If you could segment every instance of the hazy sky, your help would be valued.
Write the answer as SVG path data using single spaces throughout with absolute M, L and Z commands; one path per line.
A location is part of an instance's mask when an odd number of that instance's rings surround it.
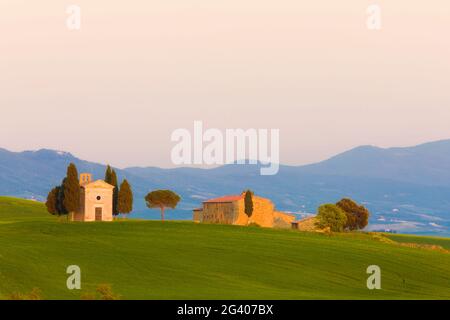
M 331 1 L 327 0 L 302 1 L 296 0 L 138 0 L 122 1 L 90 0 L 42 0 L 38 1 L 0 0 L 0 147 L 16 151 L 28 149 L 49 148 L 70 151 L 81 158 L 120 166 L 141 165 L 170 166 L 171 132 L 178 128 L 192 129 L 194 120 L 202 120 L 207 128 L 280 128 L 281 160 L 284 164 L 301 164 L 318 161 L 357 145 L 370 144 L 386 147 L 411 145 L 450 137 L 450 2 L 446 0 L 413 1 L 409 0 L 370 1 L 360 0 Z M 366 25 L 367 7 L 375 2 L 381 6 L 382 26 L 381 31 L 369 31 Z M 81 8 L 81 31 L 70 31 L 66 26 L 66 6 L 77 3 Z

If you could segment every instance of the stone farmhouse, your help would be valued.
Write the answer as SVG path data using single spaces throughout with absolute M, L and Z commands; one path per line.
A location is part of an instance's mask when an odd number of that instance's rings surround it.
M 193 221 L 201 223 L 213 223 L 239 225 L 246 225 L 254 223 L 262 227 L 270 227 L 291 228 L 291 223 L 295 220 L 295 216 L 281 212 L 275 210 L 274 204 L 268 199 L 253 195 L 253 214 L 249 219 L 244 210 L 244 193 L 237 195 L 230 195 L 212 199 L 203 202 L 203 208 L 193 209 Z
M 92 175 L 88 173 L 82 173 L 80 176 L 80 207 L 78 211 L 73 214 L 72 221 L 113 221 L 113 192 L 114 186 L 111 185 L 102 180 L 92 181 Z

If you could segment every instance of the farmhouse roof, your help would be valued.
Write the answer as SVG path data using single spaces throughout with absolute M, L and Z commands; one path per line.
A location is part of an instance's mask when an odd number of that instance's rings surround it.
M 204 203 L 225 203 L 237 201 L 243 199 L 243 195 L 230 195 L 226 196 L 215 198 L 208 200 L 202 202 Z

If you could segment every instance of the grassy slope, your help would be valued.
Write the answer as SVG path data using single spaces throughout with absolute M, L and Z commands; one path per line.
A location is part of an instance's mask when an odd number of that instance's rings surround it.
M 369 298 L 380 299 L 417 298 L 421 299 L 440 298 L 450 299 L 450 255 L 435 251 L 402 247 L 376 241 L 366 235 L 340 235 L 330 236 L 292 231 L 217 225 L 200 225 L 186 222 L 131 221 L 108 223 L 70 223 L 58 222 L 46 213 L 43 205 L 26 201 L 0 197 L 0 298 L 16 291 L 25 292 L 36 286 L 41 289 L 45 298 L 79 298 L 81 292 L 66 290 L 66 267 L 74 263 L 82 268 L 82 292 L 92 292 L 98 283 L 111 283 L 115 292 L 124 298 L 149 299 L 232 299 L 236 298 L 263 299 L 345 298 Z M 382 290 L 369 291 L 366 287 L 366 267 L 372 264 L 380 265 L 382 272 Z

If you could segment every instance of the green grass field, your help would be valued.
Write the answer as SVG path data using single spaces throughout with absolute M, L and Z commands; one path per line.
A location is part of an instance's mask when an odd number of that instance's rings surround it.
M 0 298 L 7 299 L 12 292 L 28 292 L 35 287 L 40 289 L 44 299 L 79 299 L 81 294 L 94 291 L 98 284 L 107 283 L 124 299 L 450 299 L 450 254 L 438 251 L 404 247 L 375 240 L 372 236 L 364 234 L 323 235 L 293 231 L 219 225 L 204 225 L 187 222 L 133 221 L 116 221 L 112 223 L 66 223 L 47 214 L 43 204 L 10 198 L 0 197 Z M 67 290 L 66 285 L 66 268 L 70 265 L 79 265 L 82 273 L 82 290 Z M 366 268 L 370 265 L 379 265 L 382 273 L 382 290 L 368 290 L 366 286 Z M 408 237 L 404 242 L 424 241 L 449 248 L 450 239 Z M 392 237 L 396 241 L 403 236 Z

